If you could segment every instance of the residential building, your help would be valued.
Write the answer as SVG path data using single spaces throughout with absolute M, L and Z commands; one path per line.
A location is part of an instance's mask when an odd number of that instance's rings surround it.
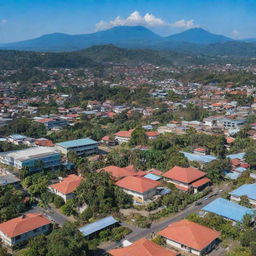
M 218 198 L 213 201 L 204 207 L 202 210 L 206 212 L 210 212 L 216 214 L 225 218 L 225 219 L 232 220 L 232 221 L 242 223 L 243 221 L 244 216 L 248 214 L 254 216 L 254 212 L 253 210 L 240 205 L 231 201 L 222 198 Z
M 119 222 L 111 216 L 109 216 L 104 218 L 87 225 L 83 226 L 84 227 L 79 228 L 79 230 L 85 237 L 90 238 L 95 236 L 100 232 L 103 230 L 109 229 L 119 225 Z
M 157 244 L 145 238 L 143 238 L 139 240 L 128 246 L 123 248 L 119 248 L 108 251 L 108 253 L 112 256 L 129 256 L 127 255 L 136 256 L 177 256 L 177 253 L 173 251 L 167 250 L 169 249 L 164 248 Z
M 126 143 L 130 141 L 133 130 L 134 131 L 132 128 L 131 130 L 125 131 L 120 131 L 116 133 L 115 134 L 115 138 L 118 142 L 118 143 L 122 144 L 120 143 Z
M 67 126 L 68 124 L 67 120 L 60 118 L 39 118 L 41 119 L 36 119 L 35 121 L 42 124 L 49 130 L 50 130 L 54 128 L 62 128 Z
M 67 155 L 69 151 L 70 152 L 72 151 L 74 152 L 78 155 L 89 155 L 93 154 L 98 153 L 98 147 L 99 143 L 89 138 L 84 138 L 82 139 L 67 141 L 59 143 L 56 144 L 56 149 L 60 151 L 62 154 Z
M 50 230 L 51 221 L 42 215 L 37 213 L 30 213 L 32 214 L 27 214 L 17 218 L 15 218 L 0 224 L 0 238 L 3 244 L 7 245 L 8 246 L 13 246 L 19 243 L 27 240 L 38 235 L 40 235 Z
M 50 191 L 61 197 L 62 197 L 65 202 L 69 199 L 72 199 L 74 196 L 74 192 L 81 183 L 83 179 L 81 176 L 78 176 L 74 174 L 71 174 L 66 177 L 60 182 L 49 186 Z
M 170 224 L 168 227 L 158 233 L 162 237 L 165 239 L 168 246 L 176 248 L 187 253 L 191 253 L 197 255 L 204 255 L 212 250 L 216 245 L 220 236 L 220 232 L 214 230 L 199 224 L 186 220 L 181 220 L 181 221 Z
M 156 131 L 147 131 L 146 134 L 148 138 L 148 139 L 152 140 L 153 139 L 157 139 L 155 138 L 159 137 L 160 133 Z
M 163 176 L 166 180 L 168 182 L 172 183 L 179 189 L 185 191 L 197 193 L 197 192 L 202 190 L 210 184 L 212 182 L 206 176 L 207 173 L 201 171 L 195 168 L 189 167 L 190 168 L 185 168 L 177 166 L 175 166 L 170 170 L 163 174 Z
M 240 202 L 242 197 L 244 196 L 248 198 L 250 204 L 253 204 L 251 205 L 256 206 L 256 183 L 252 184 L 245 184 L 234 190 L 229 193 L 231 195 L 230 199 L 235 201 Z
M 217 124 L 218 126 L 223 128 L 226 129 L 240 129 L 245 123 L 245 119 L 237 119 L 231 118 L 225 117 L 227 118 L 222 118 L 217 120 Z
M 108 166 L 101 169 L 97 170 L 98 172 L 103 171 L 107 172 L 114 180 L 119 180 L 125 177 L 130 176 L 141 176 L 145 175 L 145 173 L 141 171 L 136 171 L 136 170 L 133 165 L 132 165 L 125 167 L 121 167 L 110 165 L 112 166 Z
M 132 195 L 134 200 L 138 202 L 144 202 L 153 198 L 157 193 L 157 187 L 159 187 L 161 183 L 157 181 L 152 180 L 142 177 L 132 176 L 128 176 L 124 178 L 115 183 L 118 187 L 122 188 L 124 192 L 130 195 Z
M 12 151 L 0 153 L 0 162 L 7 165 L 13 166 L 18 169 L 21 169 L 25 167 L 29 168 L 32 171 L 36 171 L 41 169 L 42 168 L 46 168 L 44 169 L 59 167 L 61 164 L 61 156 L 54 148 L 50 147 L 32 147 L 34 148 L 30 148 L 16 151 Z

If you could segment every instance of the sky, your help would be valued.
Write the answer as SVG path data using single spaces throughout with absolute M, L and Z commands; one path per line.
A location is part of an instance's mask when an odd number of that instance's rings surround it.
M 256 37 L 256 0 L 0 0 L 0 43 L 19 41 L 34 38 L 46 34 L 58 32 L 72 34 L 85 34 L 111 28 L 115 26 L 121 26 L 125 25 L 129 26 L 142 25 L 161 35 L 165 36 L 183 31 L 195 27 L 201 27 L 213 33 L 225 35 L 236 39 Z

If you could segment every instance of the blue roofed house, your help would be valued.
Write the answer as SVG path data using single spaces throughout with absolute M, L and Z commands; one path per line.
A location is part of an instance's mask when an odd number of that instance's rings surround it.
M 215 160 L 216 160 L 218 159 L 214 156 L 208 155 L 202 155 L 194 153 L 190 153 L 181 151 L 179 152 L 184 154 L 183 155 L 189 160 L 187 161 L 196 161 L 200 163 L 205 164 Z
M 112 228 L 120 224 L 119 223 L 119 222 L 111 216 L 109 216 L 104 218 L 87 225 L 83 226 L 84 227 L 79 228 L 79 230 L 85 237 L 89 238 L 95 236 L 100 232 L 108 228 Z
M 210 212 L 216 214 L 225 218 L 226 219 L 231 220 L 235 222 L 243 222 L 243 220 L 244 216 L 248 214 L 252 216 L 253 219 L 255 216 L 255 211 L 249 208 L 240 205 L 228 200 L 222 198 L 218 198 L 213 201 L 204 207 L 202 210 L 206 212 Z
M 78 155 L 89 155 L 93 154 L 98 153 L 98 147 L 99 143 L 89 138 L 82 138 L 84 139 L 79 139 L 75 140 L 67 141 L 59 143 L 56 144 L 56 149 L 62 153 L 62 154 L 67 155 L 69 151 L 70 152 L 72 151 L 74 152 Z
M 254 184 L 245 184 L 236 189 L 231 192 L 230 191 L 231 199 L 232 200 L 239 202 L 240 201 L 242 196 L 246 196 L 251 204 L 254 206 L 256 206 L 256 183 Z
M 240 159 L 240 160 L 244 159 L 245 155 L 245 154 L 243 151 L 242 153 L 232 154 L 226 156 L 226 158 L 228 158 L 232 160 L 233 159 Z

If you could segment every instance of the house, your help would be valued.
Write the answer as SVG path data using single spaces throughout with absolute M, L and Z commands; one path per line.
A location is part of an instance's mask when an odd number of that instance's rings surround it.
M 180 151 L 188 161 L 194 161 L 198 162 L 202 164 L 206 164 L 215 160 L 217 160 L 217 158 L 213 156 L 209 155 L 205 155 L 186 152 Z
M 36 171 L 41 169 L 42 168 L 48 169 L 53 168 L 55 168 L 61 166 L 61 156 L 54 148 L 50 147 L 34 147 L 32 148 L 24 149 L 22 150 L 12 151 L 0 153 L 0 162 L 7 165 L 13 166 L 18 169 L 22 169 L 22 168 L 26 167 L 32 171 Z
M 119 180 L 125 177 L 130 176 L 143 176 L 145 173 L 141 171 L 136 171 L 136 170 L 133 165 L 132 165 L 125 167 L 121 167 L 110 165 L 112 166 L 108 166 L 101 169 L 97 170 L 97 172 L 104 171 L 108 173 L 114 180 Z
M 115 146 L 116 145 L 116 141 L 115 140 L 110 138 L 110 136 L 105 136 L 101 139 L 101 143 L 106 145 L 109 146 Z
M 151 139 L 155 139 L 161 134 L 159 132 L 155 131 L 147 131 L 146 134 L 148 138 L 148 139 L 153 140 Z
M 206 155 L 206 149 L 204 148 L 199 148 L 201 147 L 194 149 L 194 153 L 193 151 L 194 154 L 202 155 Z
M 256 206 L 256 183 L 252 184 L 245 184 L 234 190 L 229 193 L 231 195 L 230 199 L 234 201 L 240 202 L 241 201 L 241 197 L 246 196 L 248 199 L 250 204 L 253 204 L 251 205 Z
M 53 129 L 54 128 L 62 128 L 67 126 L 68 124 L 67 120 L 59 118 L 38 118 L 40 119 L 35 119 L 35 121 L 42 124 L 49 130 Z
M 27 240 L 31 238 L 44 233 L 50 230 L 51 223 L 52 222 L 42 215 L 37 213 L 30 213 L 17 218 L 15 218 L 0 224 L 0 238 L 3 244 L 7 245 L 8 246 L 13 246 L 19 243 Z
M 65 202 L 69 199 L 72 199 L 74 196 L 74 192 L 81 183 L 83 179 L 81 176 L 78 176 L 74 174 L 70 174 L 72 175 L 69 175 L 60 182 L 49 186 L 50 191 L 63 198 Z
M 111 216 L 109 216 L 104 218 L 87 225 L 83 226 L 84 227 L 79 228 L 79 230 L 83 235 L 84 236 L 88 238 L 93 237 L 100 233 L 101 231 L 112 228 L 120 224 L 119 223 L 119 222 Z
M 133 129 L 126 131 L 120 131 L 116 133 L 115 134 L 115 138 L 118 142 L 118 143 L 122 144 L 120 143 L 126 143 L 130 141 L 132 133 L 135 130 Z
M 35 144 L 38 146 L 42 146 L 53 147 L 54 145 L 52 141 L 48 139 L 44 138 L 40 138 L 35 140 Z
M 96 153 L 98 153 L 98 147 L 99 143 L 89 138 L 82 138 L 84 139 L 79 139 L 75 140 L 67 141 L 59 143 L 56 144 L 56 149 L 60 151 L 62 154 L 67 155 L 70 151 L 74 152 L 78 155 L 90 155 Z
M 145 238 L 143 238 L 139 240 L 128 246 L 123 248 L 119 248 L 108 251 L 108 254 L 112 256 L 129 256 L 127 255 L 136 256 L 177 256 L 177 253 L 176 253 L 165 248 Z
M 231 220 L 235 222 L 239 222 L 242 223 L 243 221 L 244 216 L 247 214 L 254 216 L 254 212 L 253 210 L 240 205 L 228 200 L 222 198 L 218 198 L 213 201 L 204 207 L 203 208 L 202 210 L 206 212 L 210 212 L 216 214 L 225 218 L 226 219 Z
M 166 180 L 168 182 L 172 183 L 179 189 L 185 191 L 191 191 L 195 193 L 202 190 L 209 185 L 211 181 L 206 176 L 207 173 L 201 171 L 195 168 L 189 167 L 190 168 L 185 168 L 177 166 L 175 166 L 170 170 L 163 174 L 163 176 Z
M 142 177 L 132 176 L 128 176 L 124 178 L 115 183 L 118 187 L 122 188 L 124 192 L 130 195 L 132 195 L 134 200 L 138 202 L 143 202 L 151 199 L 153 199 L 151 198 L 157 194 L 157 187 L 159 187 L 161 183 L 157 181 L 152 180 Z
M 10 142 L 17 145 L 22 144 L 23 144 L 24 140 L 28 137 L 23 135 L 17 134 L 13 134 L 11 135 L 7 138 L 9 142 Z
M 187 253 L 191 253 L 197 255 L 203 255 L 211 251 L 216 245 L 220 236 L 220 233 L 214 230 L 199 224 L 186 220 L 181 220 L 181 221 L 170 224 L 168 227 L 158 233 L 162 237 L 166 240 L 167 245 L 172 247 L 177 248 Z

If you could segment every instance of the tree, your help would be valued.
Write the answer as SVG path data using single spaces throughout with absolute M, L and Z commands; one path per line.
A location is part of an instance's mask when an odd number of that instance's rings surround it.
M 136 129 L 132 132 L 130 141 L 130 145 L 134 146 L 139 145 L 146 145 L 148 142 L 148 138 L 146 134 L 145 135 L 145 130 L 141 128 L 138 128 Z

